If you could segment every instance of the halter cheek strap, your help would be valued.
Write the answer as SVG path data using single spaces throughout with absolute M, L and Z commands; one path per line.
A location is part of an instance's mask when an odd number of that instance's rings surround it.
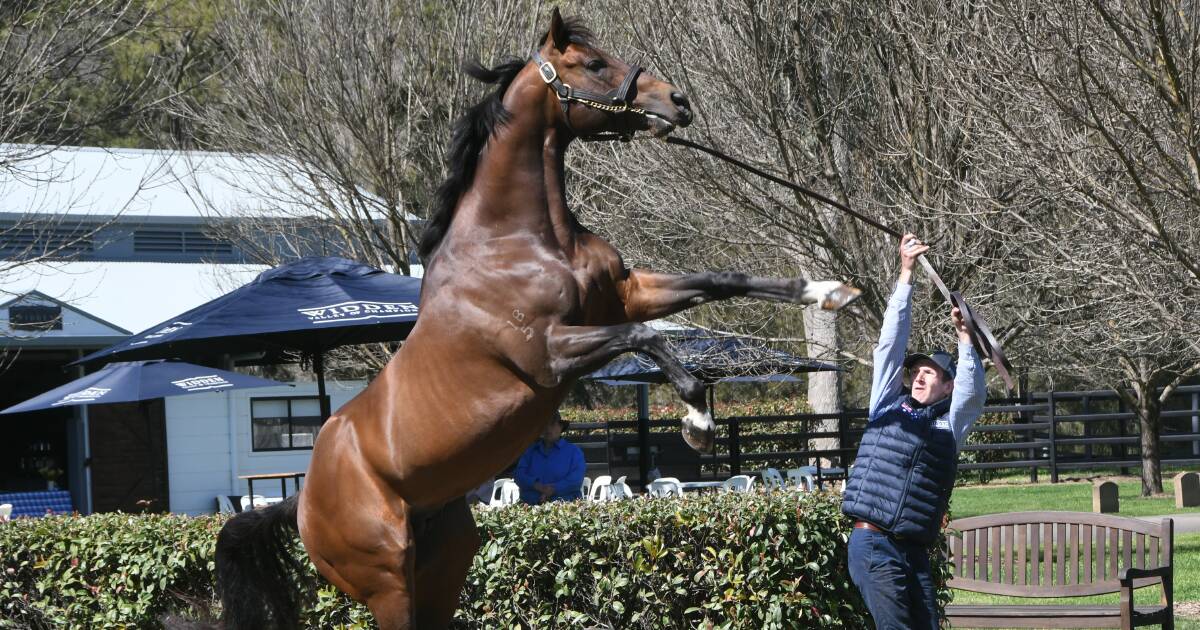
M 622 113 L 629 112 L 645 115 L 645 110 L 632 106 L 637 78 L 643 70 L 640 65 L 634 64 L 618 87 L 603 94 L 582 90 L 577 90 L 561 80 L 554 66 L 536 51 L 531 55 L 542 79 L 557 94 L 566 124 L 571 133 L 585 141 L 617 140 L 628 141 L 631 137 L 632 133 L 606 133 L 583 136 L 577 133 L 570 122 L 570 103 L 577 102 L 591 108 L 612 113 Z

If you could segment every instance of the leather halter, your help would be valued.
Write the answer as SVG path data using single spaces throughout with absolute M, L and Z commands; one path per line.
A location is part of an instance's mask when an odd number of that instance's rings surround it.
M 629 112 L 644 115 L 647 111 L 633 106 L 636 81 L 644 69 L 639 65 L 633 63 L 620 86 L 603 94 L 577 89 L 562 81 L 553 65 L 535 50 L 531 56 L 542 79 L 557 95 L 562 109 L 565 123 L 572 134 L 584 141 L 630 140 L 634 132 L 609 132 L 584 136 L 577 133 L 570 122 L 570 104 L 576 102 L 591 108 L 616 114 Z

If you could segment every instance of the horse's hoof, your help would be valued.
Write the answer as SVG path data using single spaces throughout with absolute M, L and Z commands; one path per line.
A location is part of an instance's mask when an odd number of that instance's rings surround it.
M 820 293 L 818 299 L 814 300 L 823 310 L 838 310 L 849 304 L 858 298 L 861 294 L 861 290 L 844 284 L 840 282 L 832 281 L 828 282 L 813 283 L 811 284 L 826 285 L 819 289 Z
M 709 412 L 700 410 L 688 405 L 689 413 L 682 421 L 682 435 L 685 441 L 690 447 L 699 452 L 708 454 L 713 452 L 715 447 L 715 425 Z

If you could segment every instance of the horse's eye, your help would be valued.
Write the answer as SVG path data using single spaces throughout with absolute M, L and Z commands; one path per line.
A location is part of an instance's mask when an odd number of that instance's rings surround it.
M 605 61 L 601 59 L 594 59 L 587 62 L 585 66 L 589 71 L 594 72 L 598 72 L 602 70 L 608 66 Z

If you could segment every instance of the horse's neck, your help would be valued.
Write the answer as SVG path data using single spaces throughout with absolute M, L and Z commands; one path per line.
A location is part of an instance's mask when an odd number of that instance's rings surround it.
M 539 233 L 552 237 L 569 256 L 575 245 L 575 222 L 566 203 L 564 174 L 565 154 L 570 142 L 556 129 L 547 125 L 545 114 L 546 100 L 554 95 L 539 82 L 534 90 L 509 89 L 518 96 L 506 100 L 505 105 L 512 114 L 510 120 L 491 138 L 482 154 L 472 187 L 476 193 L 476 221 L 488 226 L 492 235 Z
M 565 251 L 573 250 L 575 243 L 575 221 L 566 201 L 565 176 L 565 154 L 568 146 L 568 142 L 560 142 L 557 131 L 551 130 L 544 133 L 543 148 L 543 160 L 542 165 L 547 204 L 546 217 L 558 243 Z

